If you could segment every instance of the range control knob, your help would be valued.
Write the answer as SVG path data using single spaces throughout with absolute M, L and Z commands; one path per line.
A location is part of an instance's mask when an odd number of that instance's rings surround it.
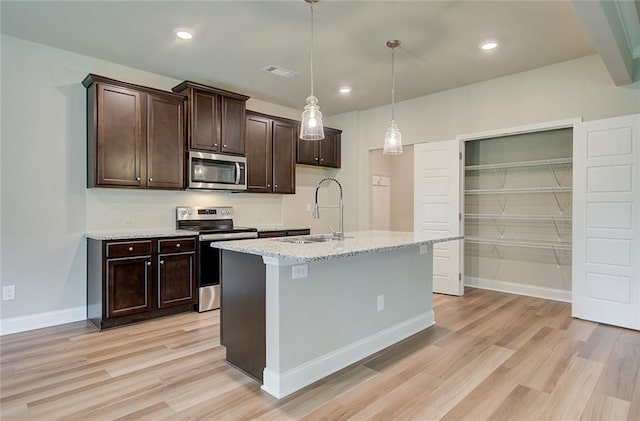
M 190 215 L 192 215 L 193 211 L 192 213 L 192 210 L 189 210 L 188 213 Z
M 187 212 L 184 208 L 183 210 L 180 211 L 182 212 L 180 212 L 182 216 L 184 216 L 188 213 Z

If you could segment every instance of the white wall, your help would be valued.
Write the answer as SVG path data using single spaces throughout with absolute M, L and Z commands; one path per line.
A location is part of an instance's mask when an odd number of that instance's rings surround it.
M 395 231 L 402 231 L 413 232 L 414 207 L 413 192 L 414 187 L 413 176 L 413 164 L 414 156 L 413 145 L 404 145 L 402 154 L 398 155 L 384 155 L 382 149 L 377 149 L 370 151 L 369 156 L 370 180 L 373 175 L 385 175 L 391 177 L 390 196 L 390 230 Z M 372 200 L 369 207 L 370 216 L 371 218 L 373 202 Z M 372 195 L 373 191 L 373 187 L 369 184 L 369 194 Z
M 640 112 L 640 90 L 627 87 L 615 87 L 598 55 L 593 55 L 553 65 L 402 102 L 396 103 L 395 115 L 403 136 L 403 143 L 408 144 L 455 139 L 458 135 L 526 125 L 543 122 L 582 117 L 585 121 Z M 359 154 L 358 188 L 360 193 L 359 224 L 361 229 L 367 229 L 369 221 L 369 172 L 368 151 L 382 147 L 385 132 L 391 113 L 390 106 L 383 106 L 358 113 L 361 148 Z

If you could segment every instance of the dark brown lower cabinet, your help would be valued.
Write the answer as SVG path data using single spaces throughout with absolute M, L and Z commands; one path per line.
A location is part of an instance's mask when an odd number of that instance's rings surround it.
M 310 235 L 310 228 L 304 229 L 288 229 L 268 231 L 260 231 L 258 234 L 258 238 L 270 238 L 290 236 Z
M 261 256 L 222 250 L 222 262 L 220 330 L 221 344 L 226 347 L 226 360 L 234 366 L 262 383 L 263 379 L 263 373 L 266 363 L 265 299 L 266 289 L 266 267 Z M 259 238 L 281 237 L 295 235 L 306 235 L 310 234 L 310 229 L 302 229 L 290 230 L 284 229 L 273 231 L 263 231 L 259 233 Z
M 196 237 L 173 237 L 166 238 L 111 240 L 88 239 L 87 252 L 87 318 L 100 330 L 106 328 L 184 311 L 192 311 L 198 299 L 196 291 L 196 272 L 197 268 L 196 255 Z
M 222 250 L 221 309 L 221 344 L 226 347 L 226 360 L 234 366 L 259 381 L 263 382 L 263 372 L 266 362 L 265 302 L 266 268 L 261 256 Z
M 110 259 L 106 260 L 107 280 L 108 284 L 106 289 L 108 306 L 106 316 L 110 318 L 130 315 L 152 310 L 149 282 L 151 267 L 150 255 L 145 257 L 124 258 Z
M 195 253 L 190 253 L 168 254 L 163 254 L 159 255 L 158 270 L 158 308 L 164 308 L 194 303 L 195 291 L 195 278 L 196 274 Z

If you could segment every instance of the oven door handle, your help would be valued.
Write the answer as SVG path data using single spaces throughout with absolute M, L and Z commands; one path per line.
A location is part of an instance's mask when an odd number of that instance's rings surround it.
M 239 162 L 237 162 L 235 163 L 236 171 L 236 175 L 235 184 L 237 185 L 240 183 L 241 167 Z

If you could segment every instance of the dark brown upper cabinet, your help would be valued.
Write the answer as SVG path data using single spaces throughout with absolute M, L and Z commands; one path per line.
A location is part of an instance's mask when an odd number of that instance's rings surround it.
M 189 150 L 204 151 L 245 156 L 245 118 L 246 102 L 250 97 L 231 92 L 188 81 L 184 81 L 171 90 L 187 96 L 188 100 L 187 115 L 188 124 L 187 134 Z
M 318 141 L 309 141 L 298 139 L 297 144 L 297 156 L 296 163 L 301 164 L 337 168 L 341 167 L 341 130 L 324 127 L 325 139 Z
M 84 79 L 83 84 L 87 89 L 87 187 L 114 187 L 176 189 L 184 189 L 185 109 L 185 97 L 181 95 L 132 84 L 90 74 Z
M 298 124 L 294 121 L 249 111 L 246 115 L 246 130 L 247 182 L 248 192 L 271 193 L 279 193 L 286 194 L 295 193 L 295 166 L 296 144 L 298 129 Z

